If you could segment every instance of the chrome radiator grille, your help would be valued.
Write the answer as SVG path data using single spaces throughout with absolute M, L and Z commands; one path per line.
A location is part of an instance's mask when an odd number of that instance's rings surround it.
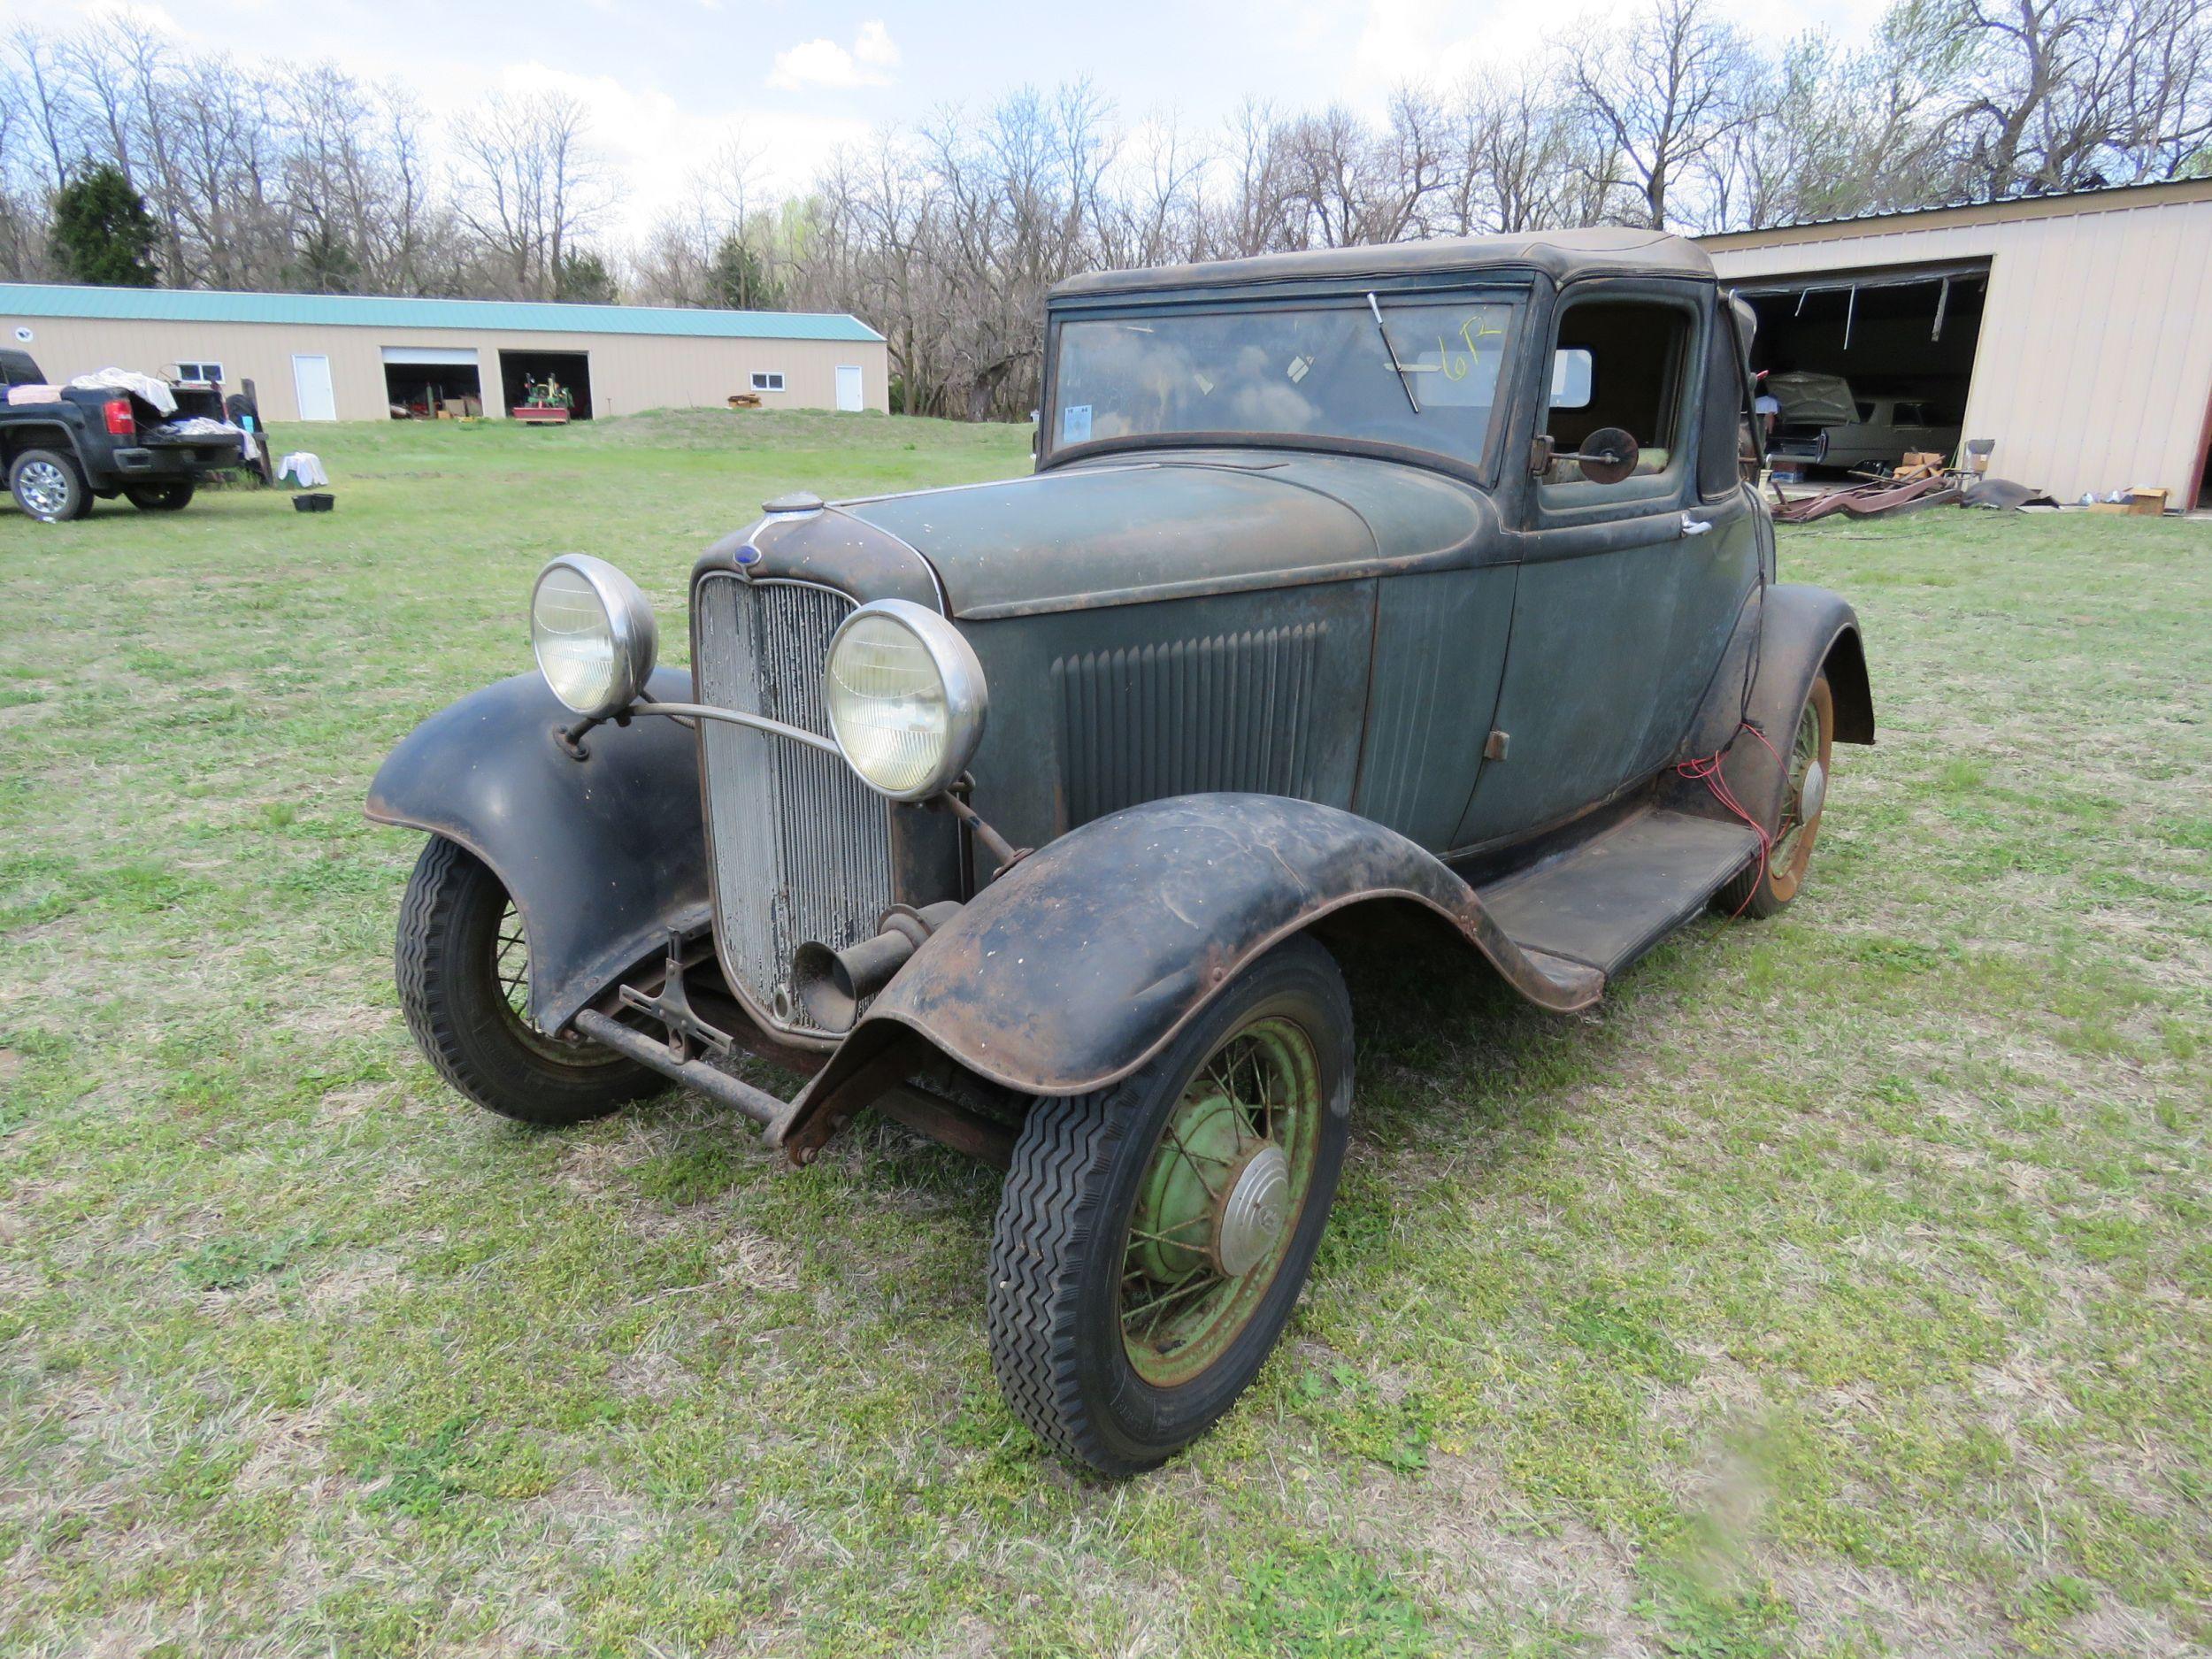
M 818 941 L 839 948 L 872 935 L 893 899 L 887 807 L 837 756 L 728 723 L 702 722 L 704 791 L 713 862 L 717 923 L 724 966 L 761 1010 L 785 1030 L 818 1034 L 793 996 L 789 964 L 798 944 Z M 701 702 L 763 716 L 826 736 L 831 731 L 822 695 L 823 670 L 831 635 L 855 603 L 841 593 L 809 583 L 708 574 L 695 592 L 695 669 Z

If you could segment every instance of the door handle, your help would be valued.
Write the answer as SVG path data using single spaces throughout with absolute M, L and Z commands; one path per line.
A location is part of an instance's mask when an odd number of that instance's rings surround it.
M 1686 537 L 1702 535 L 1710 533 L 1714 526 L 1710 521 L 1694 518 L 1686 512 L 1681 518 L 1680 534 Z

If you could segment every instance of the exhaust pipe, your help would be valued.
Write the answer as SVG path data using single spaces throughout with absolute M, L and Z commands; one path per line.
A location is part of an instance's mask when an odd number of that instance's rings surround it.
M 792 970 L 795 992 L 803 1009 L 818 1030 L 841 1033 L 852 1029 L 861 1003 L 884 988 L 923 942 L 963 908 L 959 901 L 944 901 L 916 910 L 898 906 L 885 916 L 885 932 L 837 951 L 819 942 L 803 943 L 793 955 Z

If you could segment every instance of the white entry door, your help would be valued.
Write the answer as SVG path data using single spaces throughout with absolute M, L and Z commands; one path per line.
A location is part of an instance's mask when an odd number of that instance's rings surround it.
M 864 397 L 863 370 L 859 365 L 839 365 L 836 370 L 836 408 L 840 412 L 860 412 L 864 407 Z
M 326 356 L 296 354 L 292 358 L 298 419 L 303 421 L 334 421 L 337 418 L 329 361 Z

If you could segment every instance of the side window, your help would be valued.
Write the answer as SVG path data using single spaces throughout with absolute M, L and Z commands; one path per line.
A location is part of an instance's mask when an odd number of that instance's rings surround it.
M 1699 462 L 1699 494 L 1706 500 L 1717 500 L 1733 492 L 1746 475 L 1747 458 L 1755 478 L 1757 446 L 1747 426 L 1747 397 L 1743 367 L 1737 352 L 1735 334 L 1724 312 L 1711 318 L 1701 427 Z
M 781 392 L 785 390 L 785 377 L 782 372 L 756 372 L 751 373 L 751 389 L 757 392 Z
M 1593 300 L 1571 304 L 1560 316 L 1545 427 L 1563 457 L 1555 459 L 1540 481 L 1547 485 L 1580 481 L 1580 465 L 1563 456 L 1578 449 L 1588 434 L 1604 427 L 1625 428 L 1641 447 L 1637 476 L 1666 472 L 1677 452 L 1683 375 L 1693 315 L 1684 308 L 1651 300 Z

